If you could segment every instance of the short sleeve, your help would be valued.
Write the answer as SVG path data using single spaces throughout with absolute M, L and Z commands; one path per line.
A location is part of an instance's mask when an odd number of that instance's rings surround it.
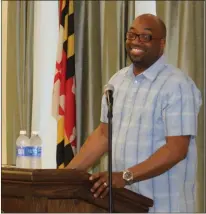
M 104 94 L 102 97 L 101 108 L 101 112 L 100 121 L 104 123 L 108 123 L 107 112 L 108 114 L 108 109 L 106 100 L 106 96 Z
M 197 119 L 200 107 L 202 102 L 201 97 L 201 95 L 199 91 L 196 87 L 194 83 L 185 80 L 183 83 L 176 83 L 174 87 L 171 88 L 171 92 L 167 94 L 166 99 L 166 105 L 164 109 L 163 110 L 163 120 L 165 127 L 165 132 L 166 136 L 178 136 L 187 135 L 196 136 L 197 132 Z

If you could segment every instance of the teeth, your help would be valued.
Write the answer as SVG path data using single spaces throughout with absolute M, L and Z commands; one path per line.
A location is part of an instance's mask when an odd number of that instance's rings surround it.
M 136 48 L 132 48 L 131 52 L 135 53 L 136 54 L 144 52 L 143 50 Z
M 140 51 L 144 51 L 143 50 L 136 48 L 132 48 L 132 50 Z

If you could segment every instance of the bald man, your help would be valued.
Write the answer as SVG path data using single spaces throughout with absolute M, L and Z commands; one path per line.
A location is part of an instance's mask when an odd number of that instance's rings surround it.
M 135 192 L 146 196 L 154 200 L 154 205 L 149 212 L 194 212 L 196 161 L 196 150 L 195 137 L 197 133 L 197 118 L 201 102 L 201 97 L 199 91 L 192 80 L 184 73 L 177 68 L 167 63 L 164 54 L 164 50 L 166 38 L 166 28 L 163 22 L 156 16 L 149 14 L 144 14 L 135 19 L 126 36 L 126 49 L 132 63 L 129 67 L 124 68 L 116 73 L 109 81 L 115 88 L 114 93 L 113 116 L 112 163 L 113 167 L 112 184 L 114 188 L 120 188 L 125 187 Z M 94 132 L 88 138 L 81 149 L 79 153 L 69 164 L 67 168 L 74 168 L 86 170 L 94 164 L 104 153 L 108 151 L 108 132 L 107 105 L 105 96 L 103 94 L 100 124 Z M 91 190 L 95 198 L 98 197 L 103 198 L 108 192 L 108 172 L 101 172 L 91 175 L 90 180 L 97 179 Z

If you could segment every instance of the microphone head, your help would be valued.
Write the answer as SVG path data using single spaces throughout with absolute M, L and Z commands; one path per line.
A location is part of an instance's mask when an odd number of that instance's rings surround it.
M 104 86 L 104 92 L 110 91 L 114 92 L 114 86 L 112 84 L 108 84 Z

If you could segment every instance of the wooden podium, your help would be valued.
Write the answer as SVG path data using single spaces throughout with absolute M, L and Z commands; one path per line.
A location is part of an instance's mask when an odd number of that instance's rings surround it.
M 82 171 L 59 169 L 44 169 L 38 170 L 24 169 L 20 169 L 13 167 L 2 167 L 2 196 L 1 203 L 3 212 L 16 213 L 34 212 L 47 213 L 104 213 L 108 212 L 108 196 L 103 199 L 95 199 L 90 191 L 92 184 L 89 180 L 89 174 Z M 153 201 L 150 199 L 123 188 L 124 189 L 113 189 L 113 193 L 114 211 L 120 213 L 141 213 L 148 212 L 149 207 L 153 206 Z

